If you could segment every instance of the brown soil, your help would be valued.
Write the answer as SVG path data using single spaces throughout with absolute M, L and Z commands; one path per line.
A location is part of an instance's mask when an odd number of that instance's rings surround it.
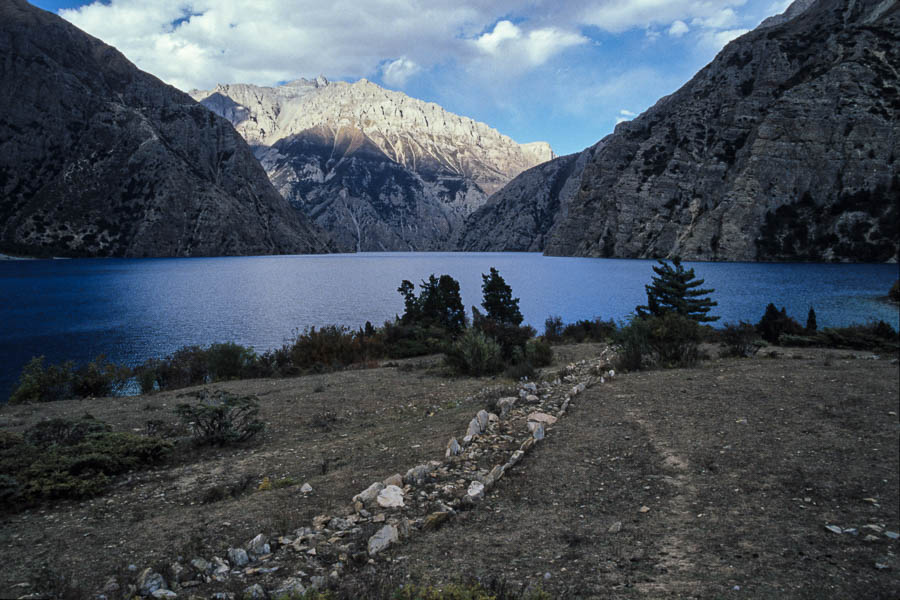
M 483 502 L 434 533 L 421 533 L 378 556 L 378 570 L 436 583 L 479 577 L 500 577 L 515 585 L 539 587 L 561 597 L 845 597 L 900 598 L 900 544 L 883 533 L 900 531 L 898 464 L 898 368 L 887 359 L 860 359 L 865 353 L 816 349 L 786 352 L 777 358 L 713 359 L 693 369 L 626 374 L 579 395 L 544 440 L 494 487 Z M 89 501 L 56 503 L 3 517 L 0 527 L 0 598 L 24 594 L 45 563 L 91 592 L 131 563 L 141 568 L 199 556 L 211 557 L 260 533 L 278 535 L 309 524 L 315 514 L 335 513 L 372 482 L 442 455 L 447 438 L 461 435 L 484 399 L 465 399 L 486 386 L 509 385 L 503 380 L 449 379 L 412 361 L 401 366 L 339 373 L 295 379 L 234 382 L 214 387 L 258 395 L 268 431 L 250 447 L 182 452 L 169 467 L 129 475 L 105 495 Z M 89 413 L 121 430 L 142 430 L 148 419 L 176 420 L 170 409 L 180 400 L 175 392 L 120 401 L 94 400 L 2 409 L 0 427 L 18 431 L 45 417 Z M 311 483 L 314 493 L 302 496 L 297 485 L 270 491 L 254 490 L 264 476 Z M 215 486 L 237 486 L 243 478 L 253 483 L 236 497 L 203 504 Z M 557 347 L 559 363 L 597 354 L 597 345 Z M 856 529 L 856 533 L 832 533 L 825 525 Z

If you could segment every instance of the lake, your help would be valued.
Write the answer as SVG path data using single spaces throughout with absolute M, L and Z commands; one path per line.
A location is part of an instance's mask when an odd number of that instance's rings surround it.
M 134 365 L 150 357 L 161 357 L 185 345 L 232 341 L 263 351 L 281 345 L 295 329 L 336 323 L 357 327 L 369 321 L 377 326 L 403 311 L 402 297 L 396 291 L 403 278 L 418 283 L 431 274 L 450 274 L 459 281 L 466 309 L 481 302 L 481 274 L 495 266 L 514 291 L 526 321 L 541 331 L 548 315 L 560 315 L 566 322 L 597 317 L 623 319 L 646 299 L 644 287 L 650 280 L 655 261 L 548 257 L 530 253 L 363 253 L 342 255 L 201 258 L 186 259 L 111 259 L 0 261 L 0 402 L 4 402 L 23 365 L 34 355 L 45 355 L 49 361 L 85 361 L 103 352 L 114 361 Z M 711 263 L 685 263 L 712 288 L 719 322 L 758 321 L 770 301 L 804 324 L 810 305 L 816 310 L 820 328 L 881 319 L 898 328 L 898 309 L 881 301 L 898 275 L 898 265 Z

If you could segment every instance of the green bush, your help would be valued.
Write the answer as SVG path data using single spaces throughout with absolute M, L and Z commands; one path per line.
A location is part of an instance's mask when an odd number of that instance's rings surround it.
M 579 320 L 574 323 L 566 325 L 563 330 L 561 336 L 564 342 L 571 343 L 598 342 L 603 342 L 613 337 L 616 330 L 616 325 L 612 320 L 604 321 L 598 317 L 593 320 Z
M 457 373 L 475 376 L 494 374 L 500 372 L 504 366 L 501 349 L 498 343 L 479 330 L 470 327 L 461 335 L 457 341 L 448 348 L 445 359 L 446 363 Z
M 171 453 L 172 445 L 170 441 L 141 437 L 130 433 L 112 432 L 107 424 L 88 417 L 79 420 L 56 419 L 39 423 L 29 429 L 21 436 L 7 433 L 0 435 L 0 495 L 16 505 L 30 503 L 37 500 L 59 498 L 82 498 L 102 492 L 114 476 L 132 470 L 160 463 Z M 12 509 L 13 504 L 5 504 Z
M 526 346 L 525 355 L 526 360 L 535 367 L 539 368 L 551 365 L 553 361 L 553 353 L 552 346 L 546 340 L 536 339 L 528 342 Z
M 9 403 L 14 404 L 56 401 L 74 398 L 95 397 L 104 397 L 121 393 L 130 377 L 130 369 L 118 366 L 106 360 L 102 354 L 93 361 L 77 369 L 72 361 L 47 365 L 43 356 L 33 358 L 24 367 L 17 386 L 10 396 Z
M 259 410 L 258 403 L 253 397 L 245 396 L 241 397 L 221 390 L 211 393 L 205 390 L 200 395 L 200 402 L 192 405 L 185 403 L 179 404 L 174 411 L 190 429 L 197 445 L 227 445 L 249 440 L 264 429 L 264 424 L 257 417 Z
M 535 336 L 536 332 L 533 327 L 502 322 L 486 317 L 473 306 L 473 323 L 472 328 L 480 331 L 486 336 L 499 344 L 503 359 L 508 362 L 513 362 L 513 356 L 516 351 L 524 352 L 526 343 Z
M 780 336 L 784 334 L 793 335 L 802 335 L 804 331 L 803 327 L 795 320 L 788 316 L 784 307 L 779 311 L 772 302 L 766 308 L 764 315 L 756 326 L 757 331 L 765 341 L 771 344 L 778 344 Z
M 617 365 L 619 369 L 626 371 L 635 371 L 655 365 L 666 367 L 686 367 L 695 365 L 700 357 L 699 345 L 702 337 L 700 325 L 694 319 L 674 313 L 668 313 L 661 317 L 633 317 L 629 323 L 620 327 L 615 336 L 615 343 L 618 355 Z
M 867 324 L 860 324 L 837 328 L 825 328 L 812 335 L 783 334 L 780 338 L 780 343 L 785 346 L 804 347 L 812 346 L 861 350 L 896 352 L 900 347 L 900 337 L 894 328 L 883 321 L 874 321 Z
M 550 315 L 545 321 L 544 338 L 551 343 L 555 343 L 560 341 L 562 337 L 564 326 L 561 316 Z
M 752 324 L 742 321 L 737 324 L 730 323 L 726 324 L 720 335 L 721 339 L 721 344 L 726 350 L 726 356 L 742 357 L 752 356 L 758 350 L 759 346 L 757 342 L 759 338 L 755 328 Z
M 701 332 L 698 322 L 691 318 L 671 312 L 661 317 L 649 319 L 650 329 L 649 343 L 659 363 L 665 367 L 689 367 L 695 365 L 699 359 L 699 346 L 701 339 Z
M 620 326 L 615 335 L 614 341 L 617 351 L 617 369 L 625 371 L 637 371 L 647 366 L 647 362 L 651 357 L 651 348 L 650 344 L 651 328 L 649 319 L 633 316 L 627 325 Z
M 73 397 L 73 362 L 68 362 L 57 365 L 52 364 L 45 366 L 43 356 L 38 356 L 30 360 L 24 367 L 20 375 L 18 384 L 8 399 L 10 404 L 19 404 L 54 401 L 68 399 Z
M 257 361 L 257 356 L 253 349 L 231 342 L 211 344 L 206 351 L 206 357 L 208 376 L 212 381 L 221 381 L 246 378 L 252 372 Z
M 341 368 L 352 364 L 363 363 L 382 357 L 385 353 L 380 336 L 366 336 L 363 331 L 353 331 L 346 327 L 330 325 L 318 329 L 311 327 L 298 334 L 290 350 L 291 365 L 298 369 L 314 369 L 318 371 Z
M 120 366 L 106 360 L 105 356 L 101 354 L 93 361 L 75 370 L 73 374 L 73 396 L 78 397 L 106 397 L 122 393 L 131 375 L 131 370 L 126 367 Z
M 892 286 L 889 292 L 889 298 L 896 302 L 900 302 L 900 279 L 897 279 Z

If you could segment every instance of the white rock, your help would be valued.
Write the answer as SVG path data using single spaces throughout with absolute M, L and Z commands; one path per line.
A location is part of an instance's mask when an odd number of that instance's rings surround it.
M 312 486 L 307 482 L 301 486 L 300 491 L 302 493 L 307 494 L 312 492 L 313 490 Z
M 546 425 L 551 425 L 557 422 L 557 418 L 551 415 L 541 412 L 532 412 L 527 416 L 527 421 L 532 422 L 540 422 Z
M 446 458 L 447 457 L 455 456 L 461 453 L 461 448 L 456 438 L 452 437 L 448 442 L 445 454 Z
M 151 598 L 162 600 L 169 599 L 169 600 L 177 598 L 177 594 L 171 590 L 165 589 L 158 589 L 151 594 Z
M 387 524 L 383 527 L 368 540 L 368 552 L 372 557 L 385 549 L 393 543 L 397 542 L 399 538 L 398 530 L 392 525 Z
M 368 505 L 375 501 L 378 495 L 385 487 L 382 482 L 375 482 L 366 489 L 352 498 L 353 503 L 358 501 L 366 505 Z
M 534 422 L 529 422 L 529 428 L 534 423 L 534 427 L 532 430 L 532 434 L 535 441 L 539 441 L 544 439 L 545 435 L 544 424 L 540 422 Z
M 515 404 L 517 399 L 514 397 L 505 397 L 498 400 L 497 405 L 501 412 L 500 417 L 505 419 L 509 414 Z
M 137 584 L 138 592 L 142 595 L 149 596 L 158 590 L 168 588 L 165 579 L 158 573 L 157 573 L 150 568 L 145 568 L 138 577 Z
M 470 484 L 467 491 L 467 495 L 475 499 L 481 499 L 484 495 L 484 485 L 481 481 L 473 480 Z
M 259 534 L 247 543 L 247 553 L 251 558 L 255 559 L 259 557 L 271 553 L 271 546 L 267 543 L 267 539 L 263 534 Z
M 480 428 L 480 432 L 485 432 L 490 421 L 490 417 L 488 412 L 482 408 L 476 415 L 476 419 Z
M 402 489 L 395 485 L 388 485 L 377 495 L 377 502 L 379 506 L 387 508 L 404 507 L 404 494 Z
M 227 551 L 227 556 L 230 563 L 236 567 L 242 567 L 249 563 L 248 553 L 243 548 L 229 548 Z

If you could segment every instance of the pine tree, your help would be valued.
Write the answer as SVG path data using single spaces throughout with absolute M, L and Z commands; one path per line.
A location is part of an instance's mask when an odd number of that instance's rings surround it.
M 814 307 L 810 307 L 808 314 L 805 331 L 808 333 L 815 333 L 817 329 L 817 321 L 816 314 L 813 308 Z
M 400 321 L 406 325 L 435 326 L 440 327 L 452 333 L 457 333 L 463 330 L 466 324 L 466 317 L 460 294 L 459 283 L 449 275 L 441 275 L 439 279 L 432 274 L 427 281 L 422 281 L 420 285 L 421 290 L 419 296 L 415 297 L 413 284 L 407 280 L 403 281 L 397 291 L 404 297 L 405 312 Z
M 513 298 L 511 289 L 496 269 L 491 266 L 489 275 L 482 274 L 483 282 L 482 286 L 483 298 L 482 306 L 486 312 L 485 316 L 499 323 L 518 326 L 522 323 L 523 317 L 519 309 L 519 298 Z
M 653 267 L 653 271 L 657 274 L 645 288 L 647 295 L 647 305 L 635 307 L 639 317 L 655 316 L 660 317 L 670 313 L 674 313 L 691 319 L 699 323 L 716 321 L 720 317 L 711 317 L 706 314 L 718 303 L 704 296 L 713 292 L 713 289 L 698 289 L 705 281 L 696 279 L 694 269 L 684 269 L 679 258 L 673 258 L 671 264 L 659 259 L 659 266 Z

